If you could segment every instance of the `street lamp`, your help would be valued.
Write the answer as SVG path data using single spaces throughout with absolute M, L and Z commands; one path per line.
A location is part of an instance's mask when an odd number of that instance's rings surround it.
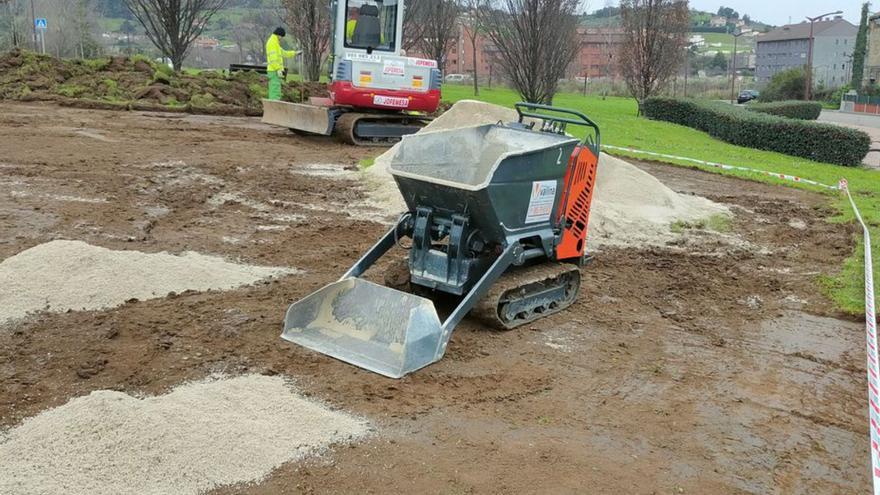
M 737 42 L 739 37 L 747 32 L 741 30 L 738 34 L 733 34 L 734 38 L 734 48 L 732 58 L 731 85 L 731 104 L 734 104 L 735 100 L 735 84 L 736 78 L 737 46 Z
M 811 101 L 812 91 L 812 70 L 813 56 L 814 34 L 814 22 L 828 16 L 842 14 L 842 11 L 836 11 L 813 17 L 806 17 L 806 19 L 810 21 L 810 32 L 808 46 L 808 58 L 806 74 L 806 79 L 805 98 L 807 101 Z
M 684 77 L 684 97 L 687 98 L 688 80 L 689 73 L 690 67 L 690 52 L 692 48 L 697 45 L 693 42 L 689 41 L 686 46 L 685 72 Z

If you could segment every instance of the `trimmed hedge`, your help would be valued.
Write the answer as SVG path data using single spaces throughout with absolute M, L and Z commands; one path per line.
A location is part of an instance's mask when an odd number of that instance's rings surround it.
M 648 118 L 675 123 L 703 131 L 714 137 L 735 145 L 778 152 L 822 162 L 851 166 L 859 166 L 871 147 L 871 138 L 864 132 L 835 125 L 791 119 L 752 111 L 724 103 L 662 97 L 653 97 L 645 100 L 642 107 L 643 114 Z
M 822 109 L 822 104 L 818 102 L 814 102 L 793 100 L 764 103 L 750 103 L 745 106 L 747 110 L 801 120 L 817 120 L 821 113 Z

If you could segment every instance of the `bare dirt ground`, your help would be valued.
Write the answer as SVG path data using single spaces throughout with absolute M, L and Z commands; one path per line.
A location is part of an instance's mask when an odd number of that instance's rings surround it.
M 335 493 L 854 493 L 868 490 L 868 436 L 865 407 L 863 328 L 858 321 L 835 316 L 818 289 L 817 276 L 834 271 L 853 247 L 853 229 L 825 222 L 825 197 L 650 163 L 639 164 L 678 191 L 694 192 L 731 205 L 737 214 L 732 231 L 746 243 L 683 249 L 604 249 L 583 272 L 585 291 L 572 309 L 513 332 L 498 333 L 465 319 L 442 362 L 395 382 L 286 343 L 278 338 L 286 305 L 338 277 L 385 230 L 383 225 L 369 221 L 357 175 L 344 169 L 376 151 L 343 146 L 324 139 L 298 137 L 250 119 L 80 110 L 47 105 L 2 103 L 0 107 L 0 259 L 53 239 L 77 239 L 109 248 L 152 252 L 193 250 L 256 264 L 297 267 L 306 273 L 231 292 L 185 293 L 149 301 L 132 301 L 114 310 L 39 315 L 0 330 L 0 427 L 12 427 L 26 417 L 100 388 L 152 394 L 215 372 L 282 374 L 294 378 L 306 393 L 372 420 L 379 433 L 367 442 L 327 453 L 321 458 L 285 465 L 261 484 L 216 490 L 216 494 Z

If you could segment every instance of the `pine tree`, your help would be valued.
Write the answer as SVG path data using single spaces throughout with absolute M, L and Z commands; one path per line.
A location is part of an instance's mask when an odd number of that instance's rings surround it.
M 853 55 L 852 72 L 851 87 L 857 90 L 861 89 L 864 73 L 864 66 L 867 49 L 867 42 L 869 3 L 867 2 L 862 5 L 861 19 L 858 33 L 856 39 Z

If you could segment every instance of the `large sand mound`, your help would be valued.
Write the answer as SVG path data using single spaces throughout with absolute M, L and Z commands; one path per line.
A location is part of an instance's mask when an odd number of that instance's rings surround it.
M 84 242 L 59 240 L 36 246 L 0 262 L 0 323 L 25 317 L 31 313 L 42 311 L 61 312 L 69 310 L 88 310 L 114 307 L 134 298 L 142 300 L 163 297 L 172 292 L 182 292 L 188 290 L 230 289 L 250 284 L 265 278 L 289 274 L 297 272 L 289 268 L 249 266 L 231 263 L 221 258 L 188 252 L 178 256 L 166 253 L 151 254 L 135 251 L 116 251 L 90 245 Z
M 679 194 L 667 187 L 651 175 L 624 161 L 603 153 L 600 157 L 596 189 L 594 193 L 587 244 L 591 250 L 602 246 L 628 246 L 663 245 L 675 237 L 670 228 L 675 221 L 693 222 L 717 215 L 730 215 L 728 208 L 703 198 Z M 457 103 L 420 132 L 433 132 L 461 127 L 514 121 L 518 118 L 515 110 L 478 101 L 464 100 Z M 389 162 L 396 151 L 396 147 L 382 154 L 366 172 L 370 190 L 370 204 L 390 215 L 395 215 L 407 209 L 388 169 Z
M 302 458 L 334 443 L 350 441 L 367 433 L 369 428 L 366 422 L 302 398 L 279 377 L 248 376 L 187 384 L 163 396 L 140 398 L 109 390 L 97 391 L 31 418 L 0 436 L 0 494 L 196 494 L 224 485 L 258 481 L 284 463 Z

